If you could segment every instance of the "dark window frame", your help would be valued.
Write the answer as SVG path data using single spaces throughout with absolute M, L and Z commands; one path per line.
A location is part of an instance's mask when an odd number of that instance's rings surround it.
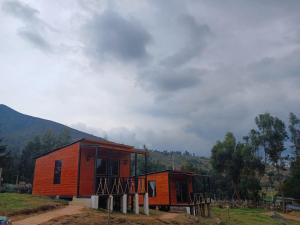
M 62 160 L 55 160 L 54 167 L 54 171 L 53 184 L 61 184 L 61 180 L 62 166 Z
M 156 197 L 157 195 L 157 189 L 156 180 L 149 180 L 148 183 L 148 193 L 149 197 Z M 150 191 L 152 190 L 151 184 L 150 186 L 150 183 L 154 183 L 155 184 L 154 189 L 154 191 Z
M 188 181 L 186 180 L 177 180 L 176 183 L 176 201 L 179 203 L 183 203 L 188 202 Z
M 120 174 L 120 160 L 118 159 L 100 158 L 99 157 L 96 161 L 96 176 L 109 176 L 118 177 Z M 102 163 L 103 166 L 105 163 L 105 166 L 101 168 L 105 170 L 104 171 L 99 168 L 101 167 L 99 167 Z M 98 161 L 99 163 L 100 161 L 99 166 L 98 165 Z M 116 163 L 115 164 L 115 165 L 112 164 Z M 112 167 L 115 166 L 117 167 Z M 117 170 L 114 170 L 115 169 Z

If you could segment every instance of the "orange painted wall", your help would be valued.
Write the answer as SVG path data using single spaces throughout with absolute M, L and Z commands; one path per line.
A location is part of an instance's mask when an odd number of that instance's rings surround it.
M 58 150 L 36 159 L 33 186 L 33 195 L 60 196 L 73 196 L 77 195 L 78 166 L 80 143 L 75 143 L 71 145 Z M 94 168 L 95 148 L 87 147 L 81 147 L 80 175 L 79 196 L 89 196 L 94 194 Z M 102 147 L 99 153 L 99 157 L 106 159 L 111 159 L 120 160 L 119 173 L 120 177 L 130 177 L 130 152 L 123 151 L 119 148 L 117 150 L 114 144 L 109 147 L 110 148 Z M 54 184 L 54 172 L 55 160 L 62 160 L 61 183 L 59 184 Z
M 72 145 L 56 151 L 47 155 L 41 157 L 37 159 L 35 163 L 35 167 L 33 187 L 33 195 L 39 195 L 54 196 L 58 195 L 63 196 L 75 196 L 77 193 L 77 174 L 79 150 L 79 142 Z M 54 172 L 55 160 L 62 160 L 61 180 L 61 184 L 53 184 L 54 178 Z
M 93 194 L 94 190 L 94 165 L 95 159 L 94 161 L 95 153 L 95 148 L 91 148 L 87 149 L 86 148 L 81 150 L 81 157 L 80 176 L 80 186 L 79 190 L 80 196 L 89 196 Z
M 156 196 L 154 197 L 150 197 L 149 195 L 149 205 L 169 205 L 169 190 L 168 173 L 166 170 L 166 172 L 151 174 L 147 175 L 147 181 L 156 181 Z M 139 197 L 139 201 L 140 205 L 143 205 L 143 195 L 140 195 Z

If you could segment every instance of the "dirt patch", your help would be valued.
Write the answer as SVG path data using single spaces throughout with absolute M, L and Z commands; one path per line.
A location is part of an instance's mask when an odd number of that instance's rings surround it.
M 165 224 L 174 225 L 185 225 L 218 224 L 212 220 L 214 219 L 208 219 L 210 222 L 206 224 L 206 219 L 197 217 L 187 216 L 183 213 L 158 213 L 160 214 L 155 213 L 148 216 L 142 215 L 138 215 L 130 214 L 124 215 L 120 213 L 113 213 L 110 218 L 111 224 L 137 225 L 167 225 Z M 53 219 L 43 224 L 44 225 L 62 225 L 69 224 L 92 225 L 107 225 L 108 219 L 107 213 L 102 211 L 90 210 L 86 209 L 80 214 L 65 216 Z
M 281 216 L 286 219 L 291 220 L 297 221 L 300 222 L 300 213 L 292 212 L 291 213 L 283 214 L 280 213 Z
M 56 209 L 51 211 L 36 215 L 28 217 L 24 219 L 20 220 L 14 220 L 13 223 L 15 225 L 35 225 L 45 223 L 50 220 L 64 216 L 69 215 L 79 214 L 83 208 L 82 206 L 72 205 L 67 205 L 69 206 L 60 209 Z
M 300 213 L 296 212 L 286 213 L 287 214 L 275 212 L 268 212 L 266 213 L 265 214 L 274 218 L 275 216 L 273 215 L 277 215 L 277 217 L 287 220 L 292 220 L 300 222 Z

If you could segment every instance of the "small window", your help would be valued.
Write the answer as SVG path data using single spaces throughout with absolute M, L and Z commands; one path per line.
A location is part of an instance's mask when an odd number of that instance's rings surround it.
M 156 181 L 148 181 L 148 189 L 149 197 L 156 197 Z
M 54 184 L 60 184 L 61 182 L 61 174 L 62 162 L 61 160 L 57 160 L 55 161 L 54 176 Z

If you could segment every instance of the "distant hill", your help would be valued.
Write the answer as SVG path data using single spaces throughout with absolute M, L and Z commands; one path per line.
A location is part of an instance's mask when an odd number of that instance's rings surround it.
M 103 140 L 103 138 L 97 137 L 87 133 L 77 130 L 56 122 L 31 116 L 20 113 L 5 105 L 0 104 L 0 137 L 12 152 L 21 153 L 25 145 L 36 136 L 45 134 L 47 131 L 51 130 L 54 134 L 58 134 L 65 130 L 68 130 L 72 141 L 82 138 L 97 139 Z M 150 161 L 154 170 L 171 169 L 174 165 L 174 169 L 180 169 L 188 164 L 194 168 L 201 170 L 208 170 L 211 168 L 210 163 L 208 158 L 196 156 L 187 152 L 174 152 L 164 151 L 150 150 Z
M 35 117 L 23 114 L 14 110 L 6 105 L 0 104 L 0 137 L 10 150 L 14 152 L 20 153 L 25 145 L 37 135 L 42 135 L 49 130 L 56 134 L 60 133 L 64 130 L 68 130 L 72 141 L 82 138 L 99 139 L 103 139 L 90 134 L 82 132 L 59 123 L 48 120 Z

